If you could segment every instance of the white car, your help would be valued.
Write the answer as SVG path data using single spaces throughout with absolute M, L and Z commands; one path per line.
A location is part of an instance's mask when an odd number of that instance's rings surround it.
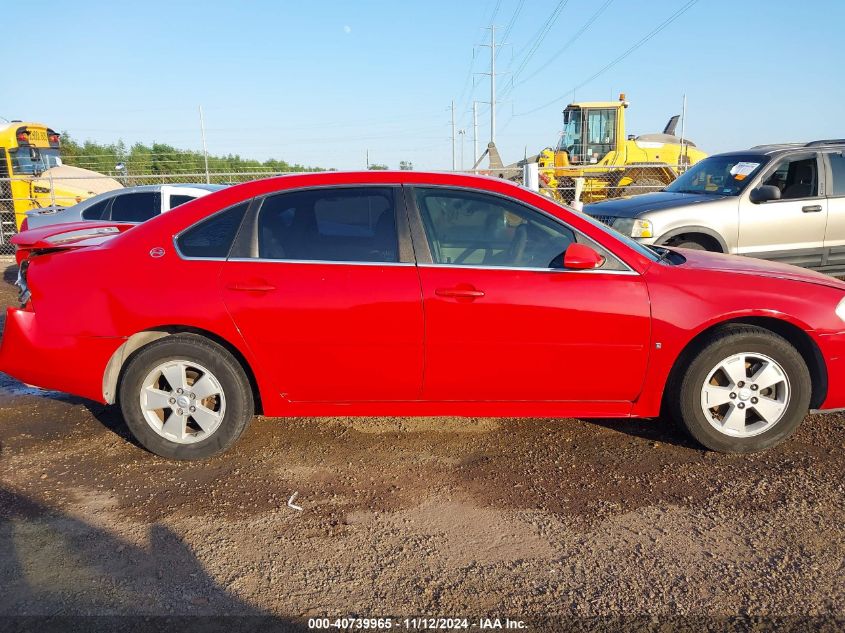
M 71 207 L 50 207 L 28 211 L 20 230 L 31 229 L 49 225 L 90 220 L 95 221 L 99 220 L 140 223 L 180 205 L 224 188 L 226 185 L 200 184 L 169 184 L 165 185 L 146 185 L 117 189 L 94 196 Z

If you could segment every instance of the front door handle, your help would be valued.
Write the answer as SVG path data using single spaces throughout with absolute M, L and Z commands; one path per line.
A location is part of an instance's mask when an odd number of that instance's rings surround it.
M 269 292 L 275 290 L 276 287 L 265 282 L 252 282 L 248 283 L 238 282 L 227 286 L 228 290 L 251 292 Z
M 820 205 L 811 205 L 807 206 L 803 206 L 802 208 L 802 212 L 807 213 L 811 213 L 818 212 L 822 211 L 822 206 Z
M 435 290 L 435 294 L 442 297 L 460 299 L 473 300 L 482 297 L 486 294 L 481 290 L 476 289 L 475 287 L 470 285 L 461 284 L 451 288 L 439 288 Z

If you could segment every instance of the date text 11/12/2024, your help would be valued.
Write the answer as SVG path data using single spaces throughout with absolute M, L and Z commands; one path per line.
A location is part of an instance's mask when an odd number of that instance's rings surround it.
M 421 617 L 396 619 L 390 618 L 324 618 L 308 618 L 308 628 L 312 630 L 328 629 L 345 630 L 389 630 L 394 628 L 412 630 L 466 630 L 470 629 L 489 630 L 527 630 L 527 623 L 522 620 L 514 620 L 507 618 L 455 618 Z

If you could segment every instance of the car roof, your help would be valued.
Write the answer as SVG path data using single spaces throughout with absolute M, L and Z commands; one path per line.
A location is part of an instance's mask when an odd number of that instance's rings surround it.
M 845 139 L 825 139 L 808 142 L 793 142 L 765 144 L 754 146 L 746 150 L 739 150 L 714 154 L 714 156 L 737 156 L 742 155 L 746 156 L 751 155 L 770 156 L 790 152 L 832 149 L 837 150 L 845 150 Z

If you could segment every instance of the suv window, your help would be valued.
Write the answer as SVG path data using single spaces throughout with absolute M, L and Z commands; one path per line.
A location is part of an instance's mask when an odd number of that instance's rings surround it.
M 213 215 L 190 228 L 178 236 L 177 243 L 180 252 L 184 257 L 207 258 L 226 258 L 230 250 L 238 230 L 249 205 L 249 200 Z
M 388 187 L 364 187 L 360 188 L 336 188 L 299 191 L 268 196 L 262 204 L 258 217 L 258 235 L 259 257 L 267 259 L 323 261 L 398 262 L 398 242 L 395 217 L 394 190 Z
M 818 196 L 818 165 L 816 157 L 804 155 L 785 159 L 778 163 L 774 171 L 768 175 L 762 184 L 776 186 L 781 190 L 781 199 L 798 199 Z
M 170 204 L 169 209 L 175 208 L 183 204 L 194 200 L 197 196 L 189 195 L 170 195 Z
M 469 191 L 434 188 L 415 188 L 414 193 L 434 260 L 437 264 L 539 268 L 560 267 L 560 255 L 574 242 L 587 243 L 606 258 L 605 269 L 623 268 L 622 264 L 597 244 L 541 213 L 524 205 L 497 196 Z
M 832 182 L 829 189 L 831 196 L 845 196 L 845 153 L 832 153 L 828 155 L 832 173 Z
M 160 213 L 160 194 L 156 192 L 141 192 L 135 193 L 120 195 L 115 198 L 111 209 L 111 220 L 125 222 L 136 222 L 140 223 L 152 218 Z
M 108 198 L 93 205 L 82 211 L 81 217 L 86 220 L 102 220 L 105 214 L 109 203 L 112 198 Z

